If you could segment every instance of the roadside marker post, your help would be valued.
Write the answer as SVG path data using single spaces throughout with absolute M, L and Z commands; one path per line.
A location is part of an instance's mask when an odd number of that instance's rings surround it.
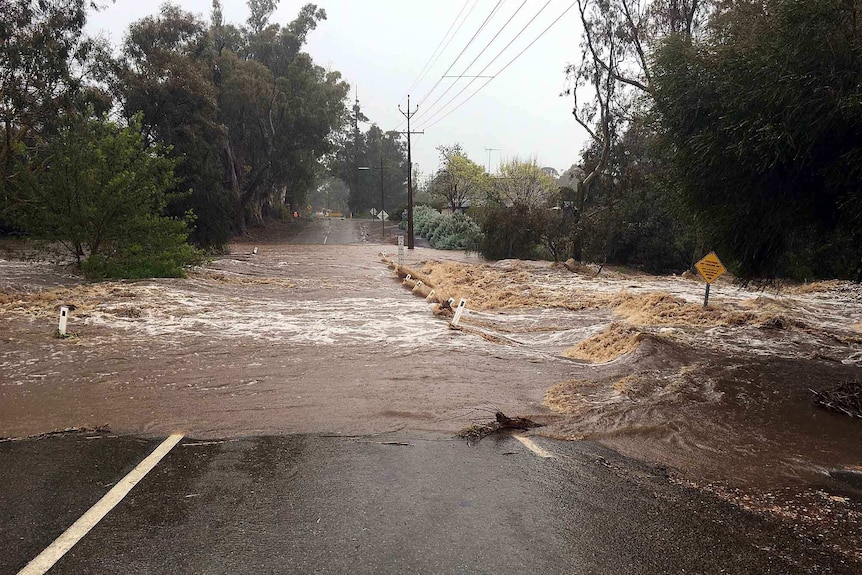
M 398 265 L 399 267 L 403 266 L 404 260 L 404 235 L 400 235 L 398 238 Z
M 65 306 L 61 306 L 60 309 L 59 324 L 58 331 L 60 336 L 65 336 L 67 329 L 67 318 L 68 320 L 69 307 Z
M 456 310 L 453 318 L 450 324 L 454 327 L 457 327 L 466 305 L 466 300 L 462 298 L 459 303 Z
M 703 306 L 705 309 L 708 305 L 710 286 L 716 279 L 726 272 L 726 269 L 713 250 L 694 265 L 706 282 L 705 296 Z
M 415 292 L 418 289 L 423 285 L 423 282 L 420 280 L 416 282 L 416 283 L 412 289 L 411 291 Z

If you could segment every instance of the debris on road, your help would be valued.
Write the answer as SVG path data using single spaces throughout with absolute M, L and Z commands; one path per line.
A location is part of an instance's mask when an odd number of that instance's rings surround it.
M 862 418 L 862 382 L 857 381 L 855 382 L 845 382 L 831 389 L 823 391 L 818 391 L 810 389 L 811 393 L 815 395 L 814 402 L 819 406 L 843 413 L 851 417 Z
M 107 434 L 112 433 L 108 424 L 92 427 L 85 426 L 79 427 L 70 427 L 37 434 L 19 437 L 0 437 L 0 443 L 17 441 L 32 440 L 38 440 L 57 436 L 73 434 Z
M 460 431 L 457 436 L 471 442 L 478 442 L 483 438 L 494 433 L 506 430 L 527 430 L 540 427 L 545 427 L 545 424 L 538 423 L 526 418 L 520 417 L 510 418 L 500 411 L 495 412 L 495 420 L 491 422 L 482 424 L 474 424 Z

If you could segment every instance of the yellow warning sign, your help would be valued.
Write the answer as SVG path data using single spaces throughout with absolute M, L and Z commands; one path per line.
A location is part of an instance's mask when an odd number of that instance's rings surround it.
M 712 283 L 726 271 L 726 269 L 714 252 L 711 252 L 694 265 L 696 268 L 709 285 Z

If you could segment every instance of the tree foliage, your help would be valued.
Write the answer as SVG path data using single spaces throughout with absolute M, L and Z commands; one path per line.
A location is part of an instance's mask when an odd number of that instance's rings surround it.
M 230 193 L 222 184 L 223 169 L 221 155 L 226 132 L 218 120 L 218 89 L 213 80 L 213 59 L 208 47 L 207 25 L 191 14 L 170 5 L 163 7 L 160 14 L 142 19 L 131 26 L 125 40 L 122 58 L 118 62 L 115 89 L 128 117 L 142 113 L 144 132 L 148 141 L 170 146 L 172 156 L 178 160 L 175 172 L 178 190 L 192 190 L 191 194 L 171 207 L 177 217 L 192 209 L 198 218 L 192 236 L 198 246 L 217 249 L 226 243 L 233 229 L 233 205 Z
M 59 0 L 52 2 L 29 0 L 5 0 L 2 4 L 3 15 L 0 19 L 0 132 L 0 229 L 9 224 L 12 213 L 21 203 L 16 182 L 16 156 L 48 137 L 56 127 L 58 117 L 69 110 L 83 110 L 88 104 L 102 111 L 111 105 L 101 89 L 86 83 L 87 79 L 101 79 L 104 68 L 98 58 L 104 54 L 104 47 L 95 41 L 84 38 L 82 33 L 88 4 L 85 0 Z
M 267 214 L 279 214 L 287 207 L 292 211 L 305 206 L 307 195 L 315 190 L 323 170 L 322 159 L 334 150 L 333 134 L 345 121 L 344 99 L 348 88 L 338 72 L 323 70 L 302 50 L 308 35 L 327 15 L 313 4 L 304 5 L 296 19 L 282 27 L 268 21 L 278 2 L 250 0 L 249 29 L 224 23 L 220 1 L 215 1 L 210 25 L 172 5 L 165 5 L 158 16 L 148 17 L 131 26 L 118 72 L 118 91 L 127 116 L 142 110 L 146 134 L 154 141 L 170 144 L 176 157 L 182 159 L 177 168 L 180 188 L 194 190 L 180 210 L 191 209 L 199 216 L 194 238 L 199 245 L 218 248 L 234 233 L 244 233 L 249 224 L 260 223 Z
M 146 253 L 158 255 L 170 270 L 175 268 L 167 251 L 177 238 L 186 238 L 186 223 L 194 223 L 190 237 L 198 246 L 220 250 L 232 235 L 267 216 L 303 206 L 324 171 L 323 159 L 335 150 L 335 137 L 347 117 L 344 102 L 348 88 L 338 72 L 322 69 L 302 50 L 309 34 L 327 15 L 313 3 L 303 6 L 294 20 L 283 26 L 269 22 L 278 0 L 248 0 L 250 15 L 248 27 L 225 23 L 220 0 L 213 0 L 212 20 L 208 23 L 172 4 L 130 26 L 119 57 L 113 58 L 105 47 L 82 34 L 87 12 L 98 4 L 91 0 L 9 0 L 4 2 L 0 31 L 0 173 L 0 231 L 7 230 L 12 219 L 26 232 L 52 238 L 46 206 L 57 207 L 55 199 L 37 190 L 36 181 L 67 194 L 55 168 L 68 165 L 62 153 L 83 162 L 83 154 L 119 153 L 108 144 L 111 130 L 128 139 L 124 125 L 136 131 L 142 143 L 126 143 L 144 155 L 170 160 L 171 174 L 162 193 L 171 202 L 155 203 L 150 224 L 144 225 L 145 218 L 129 218 L 125 228 L 102 222 L 102 218 L 121 209 L 109 209 L 106 214 L 79 213 L 73 220 L 82 228 L 74 233 L 66 228 L 61 238 L 93 273 L 119 273 L 123 256 L 140 262 Z M 72 179 L 78 192 L 113 207 L 112 198 L 127 198 L 104 173 L 89 173 L 90 184 Z M 87 148 L 80 117 L 90 117 L 93 141 Z M 93 182 L 100 182 L 114 196 L 96 196 Z M 114 125 L 105 121 L 102 114 L 109 111 L 124 117 Z M 129 233 L 128 243 L 116 235 Z
M 342 130 L 336 136 L 335 149 L 328 161 L 328 169 L 330 174 L 342 180 L 349 189 L 348 202 L 350 211 L 354 213 L 363 213 L 372 208 L 380 209 L 381 187 L 384 198 L 383 203 L 385 210 L 395 215 L 395 208 L 406 204 L 407 189 L 406 185 L 407 169 L 406 144 L 397 132 L 393 131 L 384 132 L 376 123 L 363 132 L 358 125 L 369 121 L 356 101 Z M 359 168 L 371 168 L 367 170 Z
M 459 144 L 449 146 L 438 146 L 442 168 L 437 172 L 431 183 L 431 195 L 435 197 L 453 212 L 465 210 L 474 202 L 487 192 L 490 180 L 482 167 L 468 158 Z
M 29 159 L 30 170 L 23 179 L 24 206 L 21 212 L 25 228 L 38 237 L 61 243 L 81 262 L 84 257 L 83 268 L 90 277 L 119 277 L 178 276 L 183 274 L 183 266 L 197 261 L 199 255 L 186 242 L 188 233 L 186 221 L 163 216 L 176 181 L 173 175 L 174 161 L 166 157 L 164 147 L 146 145 L 141 133 L 140 116 L 135 116 L 129 126 L 121 127 L 105 119 L 73 115 L 66 117 L 56 136 Z
M 660 116 L 669 168 L 687 209 L 712 245 L 730 258 L 736 272 L 745 276 L 858 276 L 862 262 L 862 237 L 859 224 L 862 160 L 862 28 L 858 25 L 861 5 L 857 0 L 771 0 L 764 2 L 738 2 L 711 19 L 709 34 L 696 43 L 674 35 L 657 54 L 654 78 L 656 110 Z
M 535 159 L 527 161 L 521 160 L 517 157 L 500 165 L 499 174 L 491 180 L 491 184 L 489 192 L 489 200 L 502 205 L 508 205 L 521 204 L 532 207 L 544 207 L 555 198 L 557 189 L 554 180 L 540 168 Z

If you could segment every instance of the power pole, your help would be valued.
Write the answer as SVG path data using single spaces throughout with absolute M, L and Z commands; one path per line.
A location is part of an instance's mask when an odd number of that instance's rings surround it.
M 410 111 L 410 97 L 408 94 L 407 103 L 407 112 L 403 112 L 399 104 L 398 109 L 407 119 L 407 131 L 401 133 L 406 133 L 408 140 L 408 208 L 408 249 L 414 249 L 414 232 L 413 209 L 412 169 L 411 144 L 411 134 L 424 134 L 424 131 L 416 132 L 411 132 L 410 127 L 410 119 L 415 114 L 418 109 L 418 104 L 415 110 Z
M 490 176 L 490 168 L 491 152 L 494 151 L 500 151 L 500 149 L 492 148 L 485 148 L 485 149 L 488 153 L 488 162 L 487 171 Z
M 381 238 L 385 240 L 385 217 L 382 215 L 385 214 L 384 203 L 384 195 L 383 160 L 383 147 L 381 142 L 380 165 L 379 169 L 380 173 L 381 204 L 381 213 L 382 231 Z
M 350 205 L 352 201 L 358 209 L 358 181 L 356 173 L 358 168 L 358 160 L 357 156 L 359 131 L 358 126 L 360 108 L 358 98 L 358 85 L 355 89 L 355 103 L 353 109 L 353 159 L 353 169 L 351 177 L 348 183 L 350 188 L 349 193 L 348 208 L 352 219 L 354 206 Z

